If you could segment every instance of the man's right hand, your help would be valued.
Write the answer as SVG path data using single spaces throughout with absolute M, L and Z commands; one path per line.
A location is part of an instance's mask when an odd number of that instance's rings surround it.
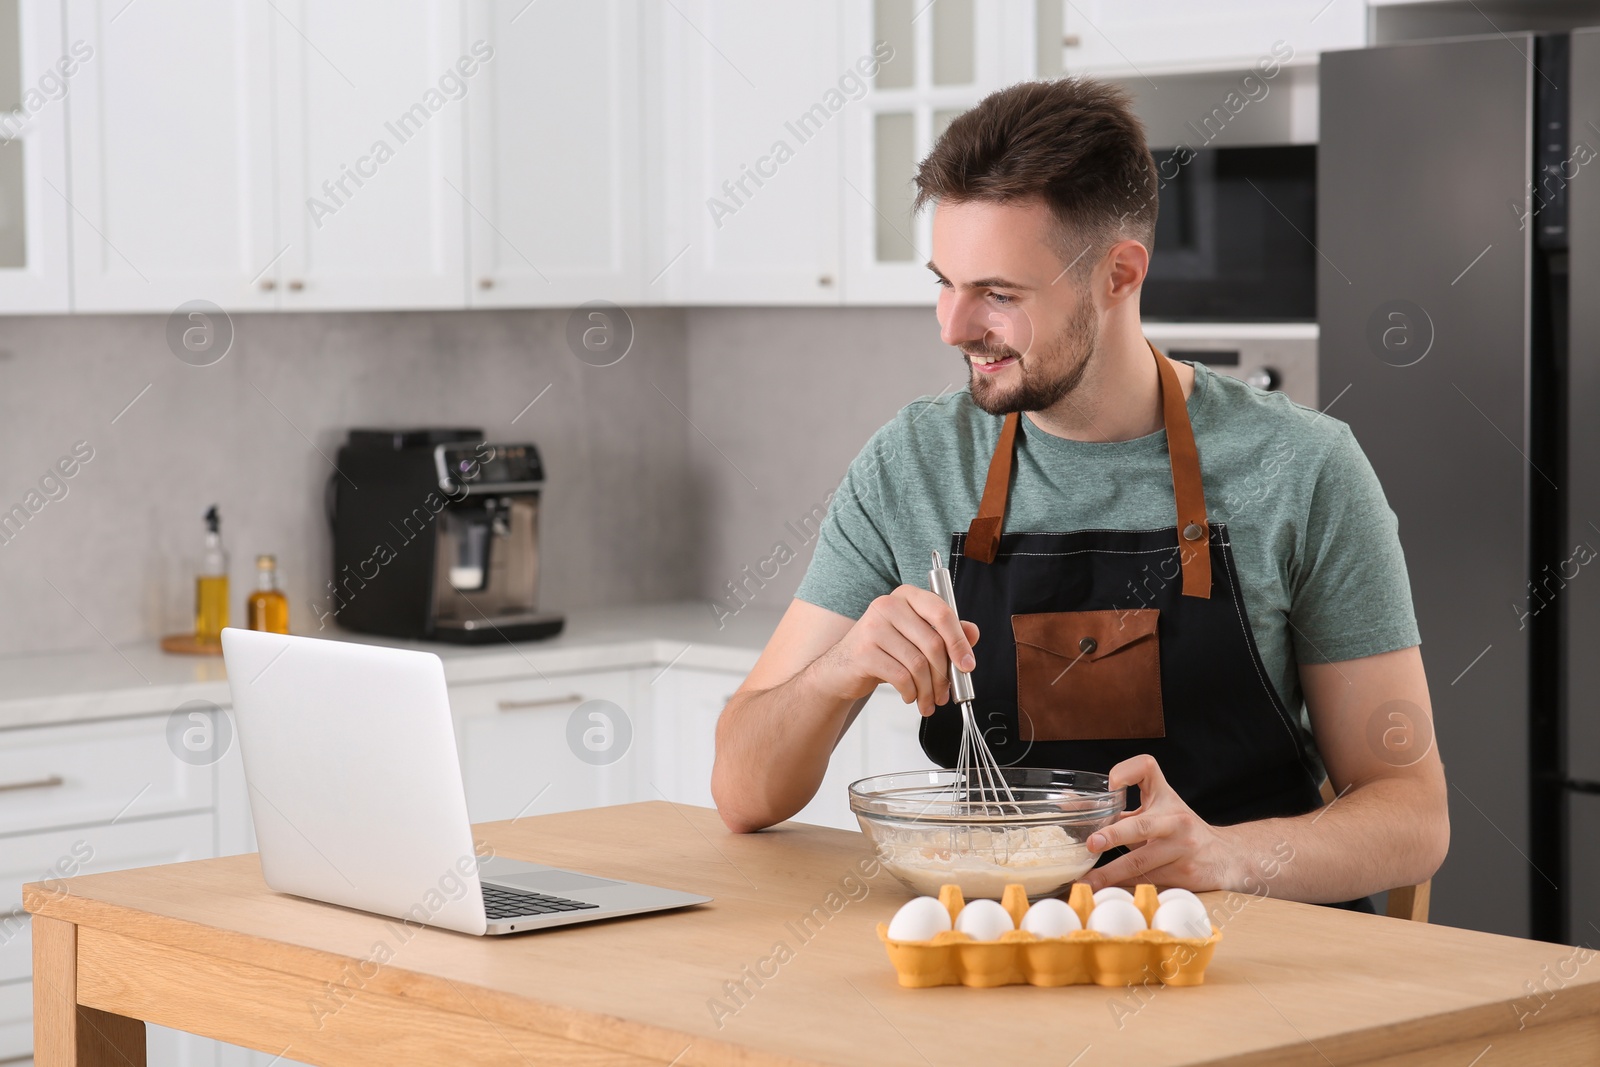
M 978 627 L 973 623 L 961 621 L 938 594 L 915 586 L 903 585 L 873 601 L 842 639 L 815 660 L 808 669 L 817 688 L 842 700 L 853 701 L 870 695 L 881 682 L 893 686 L 907 704 L 915 703 L 925 717 L 948 698 L 950 662 L 954 661 L 961 670 L 971 671 L 975 663 L 971 647 L 978 639 Z

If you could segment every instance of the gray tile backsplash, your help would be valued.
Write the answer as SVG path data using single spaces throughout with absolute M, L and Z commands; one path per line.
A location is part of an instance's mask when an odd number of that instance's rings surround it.
M 355 425 L 478 424 L 495 437 L 533 439 L 549 470 L 543 521 L 543 603 L 556 610 L 693 596 L 697 518 L 690 510 L 691 463 L 685 317 L 681 310 L 634 311 L 636 340 L 627 358 L 599 369 L 578 361 L 566 347 L 566 310 L 236 315 L 233 349 L 213 367 L 187 366 L 167 349 L 165 317 L 147 315 L 19 317 L 0 320 L 0 513 L 19 503 L 78 441 L 94 451 L 69 480 L 46 482 L 53 494 L 10 542 L 0 542 L 0 655 L 150 639 L 192 627 L 192 572 L 206 506 L 218 503 L 232 560 L 232 610 L 239 619 L 258 552 L 278 555 L 296 632 L 316 632 L 311 602 L 330 575 L 330 542 L 321 500 L 331 461 L 346 429 Z

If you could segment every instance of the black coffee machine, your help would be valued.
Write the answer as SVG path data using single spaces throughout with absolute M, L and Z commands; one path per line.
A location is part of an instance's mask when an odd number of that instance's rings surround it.
M 335 623 L 354 632 L 458 643 L 538 639 L 561 631 L 564 618 L 537 610 L 539 504 L 544 471 L 533 444 L 491 444 L 480 429 L 453 429 L 351 430 L 327 489 L 334 553 L 334 576 L 316 607 L 319 624 Z

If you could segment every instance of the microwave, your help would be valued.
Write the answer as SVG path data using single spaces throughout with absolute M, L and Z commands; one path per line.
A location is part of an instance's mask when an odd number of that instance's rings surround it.
M 1279 145 L 1193 149 L 1182 146 L 1154 150 L 1159 186 L 1155 245 L 1140 301 L 1143 318 L 1189 322 L 1316 321 L 1316 147 L 1312 145 Z

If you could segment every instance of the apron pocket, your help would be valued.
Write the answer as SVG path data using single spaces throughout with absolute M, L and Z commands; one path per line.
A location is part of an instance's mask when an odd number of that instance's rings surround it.
M 1158 609 L 1138 609 L 1019 614 L 1011 616 L 1016 648 L 1019 734 L 1023 741 L 1073 741 L 1150 738 L 1165 736 L 1160 679 Z

